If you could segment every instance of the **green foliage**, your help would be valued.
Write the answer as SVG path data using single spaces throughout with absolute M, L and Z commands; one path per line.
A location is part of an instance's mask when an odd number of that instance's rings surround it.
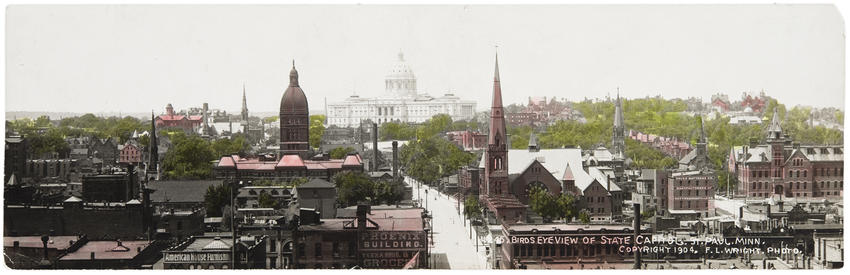
M 221 184 L 209 186 L 204 196 L 204 205 L 206 209 L 206 216 L 211 217 L 221 217 L 223 213 L 222 208 L 226 205 L 231 205 L 231 192 L 230 187 L 226 184 L 223 183 Z
M 324 122 L 327 116 L 324 115 L 310 115 L 309 136 L 309 145 L 314 148 L 318 148 L 321 144 L 321 140 L 325 130 Z
M 215 140 L 211 142 L 211 148 L 213 151 L 215 156 L 230 155 L 244 153 L 250 149 L 245 137 L 244 134 L 236 134 L 228 138 L 223 138 Z
M 582 223 L 586 224 L 590 223 L 590 216 L 589 214 L 585 209 L 581 210 L 578 216 L 578 218 Z
M 372 205 L 378 205 L 383 203 L 390 204 L 394 204 L 401 200 L 402 194 L 398 185 L 385 181 L 372 181 L 366 173 L 350 171 L 345 171 L 337 174 L 332 178 L 337 188 L 338 194 L 338 203 L 343 207 L 353 206 L 361 202 L 366 202 Z
M 656 211 L 653 209 L 648 209 L 641 212 L 641 218 L 642 220 L 646 220 L 654 216 Z
M 453 124 L 452 120 L 450 116 L 446 114 L 439 114 L 434 116 L 430 119 L 426 121 L 418 128 L 416 133 L 417 139 L 425 139 L 439 134 L 444 133 L 450 130 Z
M 212 161 L 216 159 L 216 153 L 211 147 L 209 142 L 195 135 L 187 136 L 181 132 L 173 132 L 170 136 L 173 146 L 171 150 L 166 155 L 163 161 L 164 174 L 167 179 L 204 179 L 211 176 L 212 168 Z
M 407 174 L 412 177 L 427 184 L 435 182 L 441 177 L 453 174 L 461 167 L 473 163 L 474 159 L 474 155 L 459 148 L 457 145 L 437 136 L 432 136 L 417 140 L 413 140 L 402 146 L 399 151 L 401 164 Z
M 349 147 L 338 147 L 333 149 L 329 152 L 329 154 L 331 159 L 340 159 L 344 158 L 347 154 L 352 153 L 357 151 L 353 148 Z
M 388 122 L 381 124 L 379 134 L 380 140 L 384 141 L 393 140 L 408 140 L 413 139 L 416 135 L 416 127 L 410 124 L 405 123 L 392 122 Z
M 477 218 L 481 218 L 481 212 L 482 210 L 479 201 L 477 197 L 473 195 L 468 195 L 464 201 L 464 211 L 465 215 L 471 219 Z
M 263 122 L 266 124 L 269 124 L 275 122 L 279 120 L 279 116 L 269 116 L 271 117 L 267 117 L 263 118 Z
M 65 118 L 58 121 L 58 126 L 54 126 L 47 116 L 41 116 L 34 120 L 26 118 L 6 122 L 7 131 L 19 133 L 27 139 L 29 144 L 29 154 L 37 156 L 47 153 L 55 152 L 62 156 L 66 156 L 70 151 L 69 146 L 64 142 L 64 138 L 73 137 L 91 136 L 97 138 L 104 138 L 111 137 L 116 138 L 119 143 L 125 143 L 135 130 L 141 132 L 149 128 L 149 124 L 144 124 L 139 120 L 129 116 L 122 118 L 115 117 L 99 118 L 90 113 L 82 116 Z
M 528 148 L 528 145 L 532 128 L 529 126 L 520 126 L 516 127 L 509 125 L 507 127 L 507 134 L 510 135 L 511 149 L 524 149 Z
M 280 201 L 272 197 L 269 193 L 263 192 L 259 194 L 258 199 L 259 207 L 264 208 L 272 208 L 276 209 L 280 208 Z
M 529 205 L 531 209 L 548 221 L 558 218 L 558 219 L 563 218 L 567 221 L 572 219 L 577 211 L 574 198 L 568 194 L 564 194 L 552 195 L 544 188 L 540 186 L 535 186 L 530 190 L 529 197 Z
M 677 160 L 665 155 L 660 151 L 653 148 L 640 142 L 626 138 L 626 155 L 633 160 L 633 167 L 640 169 L 656 169 L 671 168 L 677 165 Z

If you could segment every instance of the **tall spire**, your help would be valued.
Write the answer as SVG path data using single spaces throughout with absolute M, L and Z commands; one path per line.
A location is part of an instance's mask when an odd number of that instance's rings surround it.
M 774 107 L 774 111 L 768 130 L 768 139 L 772 139 L 770 138 L 777 139 L 781 137 L 782 128 L 781 130 L 780 122 L 777 110 Z
M 498 55 L 496 52 L 495 61 L 494 82 L 494 86 L 493 99 L 491 108 L 494 108 L 498 106 L 500 109 L 503 105 L 502 102 L 500 82 L 500 77 L 498 59 Z
M 290 82 L 289 86 L 292 87 L 299 87 L 298 78 L 298 73 L 295 67 L 295 61 L 293 58 L 292 63 L 292 68 L 290 72 Z
M 702 115 L 700 115 L 700 136 L 698 142 L 703 144 L 707 143 L 707 139 L 704 127 L 704 116 Z
M 499 143 L 505 144 L 506 140 L 506 127 L 503 109 L 498 62 L 498 56 L 496 53 L 495 62 L 494 80 L 491 111 L 490 136 L 490 144 Z
M 158 146 L 155 115 L 152 109 L 151 116 L 151 129 L 149 143 L 149 154 L 148 171 L 157 174 L 158 172 Z M 159 176 L 154 176 L 155 180 Z M 152 177 L 148 176 L 148 180 Z
M 242 107 L 242 111 L 243 113 L 247 113 L 247 108 L 246 91 L 245 84 L 243 81 L 243 90 Z

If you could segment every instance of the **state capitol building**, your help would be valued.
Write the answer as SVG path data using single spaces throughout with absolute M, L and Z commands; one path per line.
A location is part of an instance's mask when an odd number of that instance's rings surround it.
M 362 98 L 356 95 L 352 95 L 341 102 L 331 103 L 327 105 L 327 124 L 339 127 L 358 127 L 362 121 L 369 120 L 380 124 L 386 122 L 398 122 L 421 123 L 438 114 L 449 114 L 454 121 L 472 119 L 475 114 L 476 102 L 469 100 L 463 100 L 451 93 L 436 98 L 424 93 L 418 93 L 415 76 L 412 69 L 405 62 L 403 54 L 399 53 L 397 62 L 385 79 L 385 94 L 375 98 Z

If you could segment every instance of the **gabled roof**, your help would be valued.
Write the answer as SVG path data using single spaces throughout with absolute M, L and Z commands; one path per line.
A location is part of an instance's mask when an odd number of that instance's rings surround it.
M 207 189 L 211 186 L 223 183 L 223 180 L 176 180 L 172 181 L 151 181 L 145 186 L 155 191 L 150 194 L 151 201 L 155 203 L 162 203 L 166 202 L 175 203 L 200 203 L 204 202 L 204 196 Z

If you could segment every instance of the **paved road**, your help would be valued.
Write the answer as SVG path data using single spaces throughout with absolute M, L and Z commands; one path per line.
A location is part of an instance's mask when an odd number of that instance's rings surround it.
M 423 199 L 421 206 L 426 207 L 424 200 L 426 195 L 425 189 L 429 190 L 427 194 L 427 208 L 433 214 L 434 241 L 434 245 L 432 249 L 432 254 L 445 254 L 449 264 L 448 268 L 455 269 L 483 269 L 484 263 L 481 257 L 482 253 L 476 253 L 475 248 L 472 242 L 469 238 L 469 228 L 465 227 L 462 219 L 458 213 L 456 200 L 450 198 L 434 189 L 430 189 L 423 185 L 421 189 L 417 189 L 416 185 L 412 184 L 412 179 L 406 178 L 405 181 L 408 185 L 413 186 L 414 199 Z

